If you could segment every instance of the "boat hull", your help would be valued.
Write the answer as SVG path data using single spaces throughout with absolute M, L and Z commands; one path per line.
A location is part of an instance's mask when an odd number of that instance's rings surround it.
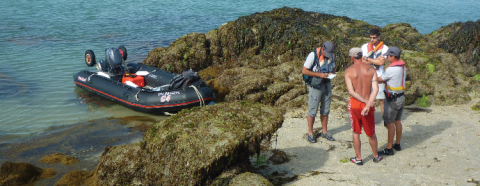
M 154 91 L 146 88 L 134 87 L 121 83 L 121 77 L 119 82 L 117 78 L 111 78 L 100 76 L 94 72 L 86 71 L 81 71 L 72 76 L 77 86 L 112 101 L 134 110 L 147 113 L 154 113 L 177 112 L 183 109 L 195 107 L 195 106 L 208 105 L 214 98 L 214 92 L 202 81 L 198 81 L 193 83 L 189 86 L 182 89 L 159 91 Z M 144 66 L 146 67 L 141 70 L 150 70 L 157 74 L 156 76 L 173 77 L 171 73 L 151 67 Z M 164 72 L 168 74 L 159 74 L 159 72 Z M 168 82 L 164 78 L 163 82 Z

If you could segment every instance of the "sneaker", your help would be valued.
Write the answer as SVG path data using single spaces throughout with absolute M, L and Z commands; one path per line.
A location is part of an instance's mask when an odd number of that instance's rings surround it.
M 316 139 L 313 134 L 308 134 L 307 138 L 308 142 L 312 143 L 316 143 Z
M 330 141 L 335 141 L 335 139 L 328 133 L 325 134 L 321 133 L 320 137 L 324 138 Z
M 400 144 L 394 144 L 393 146 L 393 150 L 394 149 L 398 151 L 401 151 L 402 150 Z
M 393 149 L 389 149 L 385 148 L 384 150 L 378 152 L 379 155 L 394 155 L 394 153 Z
M 356 157 L 353 157 L 349 160 L 351 160 L 351 162 L 355 163 L 357 165 L 363 165 L 363 164 L 362 160 L 357 160 Z
M 383 156 L 379 155 L 377 158 L 373 158 L 373 162 L 376 163 L 381 162 L 379 161 L 383 160 Z

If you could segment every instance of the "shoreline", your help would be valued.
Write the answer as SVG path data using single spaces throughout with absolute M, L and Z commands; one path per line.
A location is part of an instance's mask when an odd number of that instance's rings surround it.
M 279 165 L 274 165 L 270 162 L 266 161 L 264 166 L 259 167 L 259 174 L 265 177 L 279 172 L 285 177 L 298 176 L 295 180 L 283 185 L 315 185 L 320 183 L 324 185 L 414 185 L 451 185 L 478 185 L 480 178 L 480 156 L 480 149 L 476 143 L 480 140 L 480 112 L 470 109 L 480 98 L 478 96 L 468 104 L 448 106 L 432 106 L 424 110 L 419 110 L 408 106 L 402 117 L 403 132 L 401 145 L 403 151 L 396 151 L 394 156 L 385 156 L 383 160 L 378 163 L 372 161 L 373 157 L 367 137 L 362 130 L 361 139 L 361 149 L 364 166 L 359 166 L 350 162 L 349 158 L 355 156 L 352 140 L 352 135 L 347 114 L 334 111 L 330 112 L 328 131 L 337 141 L 328 141 L 322 138 L 318 138 L 316 143 L 310 144 L 306 139 L 307 130 L 306 117 L 298 118 L 298 114 L 289 113 L 282 126 L 277 132 L 277 138 L 272 137 L 270 150 L 281 150 L 289 156 L 290 161 Z M 387 131 L 384 127 L 378 105 L 375 112 L 376 130 L 379 151 L 387 146 Z M 321 131 L 321 124 L 317 115 L 313 130 Z M 261 156 L 270 157 L 271 151 L 262 151 Z M 299 113 L 298 109 L 294 112 Z

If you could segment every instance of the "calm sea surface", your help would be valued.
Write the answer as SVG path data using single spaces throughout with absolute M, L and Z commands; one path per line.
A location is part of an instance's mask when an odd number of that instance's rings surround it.
M 343 2 L 334 0 L 316 1 L 311 0 L 298 2 L 274 0 L 260 1 L 255 0 L 235 1 L 228 0 L 196 1 L 179 0 L 175 1 L 139 1 L 85 0 L 81 1 L 61 0 L 3 0 L 0 7 L 0 145 L 22 136 L 40 133 L 53 127 L 71 124 L 98 118 L 127 116 L 142 116 L 146 114 L 136 112 L 95 96 L 75 86 L 72 75 L 81 70 L 93 69 L 86 66 L 84 62 L 84 52 L 88 49 L 95 51 L 98 58 L 104 58 L 104 48 L 111 47 L 126 46 L 129 58 L 126 62 L 141 62 L 153 48 L 167 46 L 177 38 L 192 32 L 205 33 L 239 17 L 287 6 L 310 11 L 326 13 L 365 21 L 374 25 L 383 26 L 393 23 L 409 23 L 422 34 L 427 34 L 445 25 L 455 22 L 475 21 L 480 19 L 480 0 L 462 0 L 390 1 L 352 0 Z

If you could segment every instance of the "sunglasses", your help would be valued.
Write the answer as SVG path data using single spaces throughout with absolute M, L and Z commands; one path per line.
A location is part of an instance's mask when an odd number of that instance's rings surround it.
M 370 37 L 370 39 L 377 39 L 377 37 Z

